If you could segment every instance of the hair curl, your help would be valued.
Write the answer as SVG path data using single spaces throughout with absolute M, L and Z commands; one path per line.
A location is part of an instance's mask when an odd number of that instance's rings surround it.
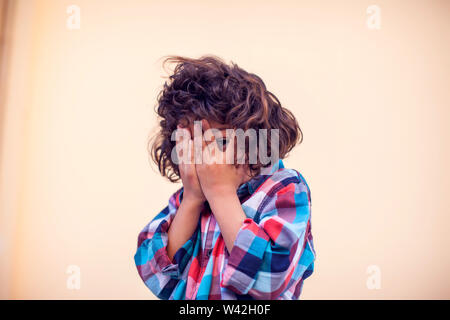
M 171 140 L 172 133 L 180 122 L 205 119 L 228 125 L 233 129 L 266 129 L 269 134 L 269 140 L 267 144 L 268 156 L 270 156 L 270 129 L 279 129 L 279 157 L 283 159 L 293 147 L 302 141 L 302 132 L 293 114 L 288 110 L 282 107 L 276 96 L 267 90 L 265 85 L 261 78 L 254 74 L 247 72 L 234 63 L 226 64 L 222 59 L 208 54 L 197 59 L 178 56 L 169 56 L 164 60 L 163 65 L 175 63 L 175 68 L 158 95 L 156 109 L 159 118 L 160 130 L 149 142 L 149 151 L 161 174 L 173 182 L 180 181 L 178 165 L 171 160 L 171 154 L 176 142 Z M 252 173 L 257 174 L 264 164 L 259 163 L 249 165 Z

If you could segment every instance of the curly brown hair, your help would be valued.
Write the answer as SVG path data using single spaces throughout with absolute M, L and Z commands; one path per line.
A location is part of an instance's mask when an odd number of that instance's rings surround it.
M 169 56 L 164 60 L 163 65 L 175 63 L 175 68 L 158 95 L 157 104 L 155 110 L 160 119 L 160 131 L 149 142 L 149 151 L 161 174 L 173 182 L 179 181 L 180 177 L 178 166 L 171 160 L 171 154 L 176 142 L 171 140 L 172 132 L 177 129 L 177 124 L 186 125 L 196 120 L 205 119 L 228 125 L 232 129 L 267 129 L 267 133 L 272 129 L 279 129 L 279 157 L 283 159 L 293 147 L 302 141 L 302 132 L 293 114 L 288 110 L 282 107 L 276 96 L 267 90 L 265 85 L 261 78 L 244 70 L 234 63 L 227 64 L 220 58 L 211 55 L 207 55 L 196 59 L 178 56 Z M 249 164 L 252 173 L 257 174 L 264 165 L 259 162 L 255 164 Z M 270 151 L 270 138 L 266 146 Z

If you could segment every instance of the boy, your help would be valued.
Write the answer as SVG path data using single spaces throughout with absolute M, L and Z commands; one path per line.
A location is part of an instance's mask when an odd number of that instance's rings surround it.
M 292 113 L 282 107 L 277 98 L 267 90 L 263 82 L 258 76 L 249 73 L 232 63 L 228 65 L 215 56 L 205 56 L 198 59 L 171 56 L 165 61 L 176 63 L 176 67 L 158 97 L 157 112 L 160 118 L 160 131 L 153 142 L 151 153 L 162 175 L 174 182 L 180 179 L 184 186 L 172 195 L 167 206 L 139 234 L 135 262 L 140 276 L 150 290 L 161 299 L 187 300 L 202 299 L 298 299 L 305 279 L 313 272 L 315 256 L 311 231 L 311 207 L 310 190 L 301 174 L 294 170 L 285 168 L 281 159 L 300 141 L 302 133 Z

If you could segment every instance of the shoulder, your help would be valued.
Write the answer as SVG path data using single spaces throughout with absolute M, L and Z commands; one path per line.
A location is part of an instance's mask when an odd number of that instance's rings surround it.
M 280 192 L 286 191 L 290 190 L 296 193 L 306 192 L 309 196 L 310 192 L 309 187 L 304 177 L 297 170 L 286 168 L 281 168 L 269 176 L 260 186 L 256 192 L 262 192 L 269 196 L 273 196 Z
M 264 216 L 277 214 L 285 210 L 289 211 L 292 208 L 297 208 L 301 207 L 306 208 L 310 208 L 310 191 L 305 179 L 299 172 L 293 169 L 282 168 L 267 176 L 264 181 L 253 193 L 246 203 L 247 211 L 249 211 L 248 207 L 252 208 L 251 217 L 253 217 L 255 221 L 260 221 Z
M 169 199 L 169 204 L 171 204 L 177 207 L 180 205 L 183 195 L 184 188 L 182 187 L 181 187 L 172 194 Z
M 177 210 L 180 205 L 182 199 L 183 193 L 183 187 L 181 187 L 173 193 L 170 196 L 168 200 L 168 204 L 164 207 L 154 219 L 160 219 L 173 213 Z

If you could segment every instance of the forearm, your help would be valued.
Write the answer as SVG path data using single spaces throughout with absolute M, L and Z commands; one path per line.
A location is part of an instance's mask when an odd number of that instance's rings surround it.
M 247 217 L 242 209 L 240 201 L 235 193 L 230 193 L 228 194 L 224 194 L 217 196 L 213 199 L 209 199 L 209 203 L 213 213 L 218 223 L 227 248 L 229 253 L 231 253 L 236 237 L 244 221 Z
M 181 248 L 192 235 L 196 229 L 201 211 L 203 206 L 203 203 L 196 201 L 192 201 L 188 199 L 183 199 L 171 224 L 168 231 L 168 239 L 167 252 L 169 257 L 173 262 L 173 258 L 178 249 Z

